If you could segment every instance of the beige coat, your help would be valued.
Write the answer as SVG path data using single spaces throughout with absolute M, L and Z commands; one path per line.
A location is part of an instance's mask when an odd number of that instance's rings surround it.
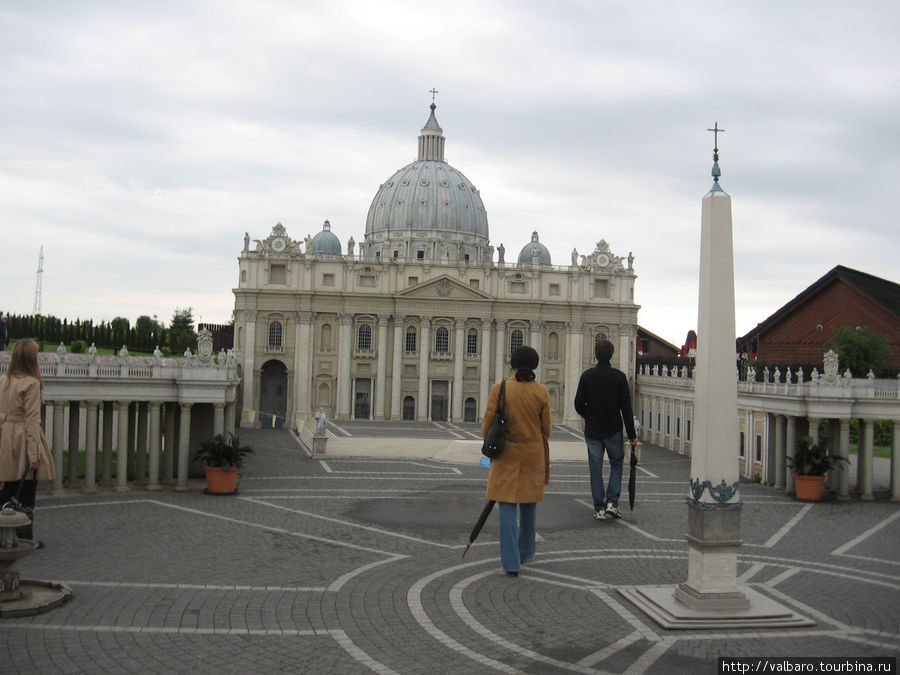
M 513 377 L 506 381 L 505 391 L 507 423 L 507 437 L 504 450 L 500 456 L 492 461 L 486 497 L 491 500 L 513 503 L 531 503 L 544 500 L 544 487 L 549 481 L 549 436 L 552 428 L 548 388 L 536 382 L 519 382 Z M 485 435 L 494 421 L 500 386 L 498 382 L 492 386 L 482 426 L 482 434 Z
M 38 460 L 37 480 L 49 480 L 55 478 L 55 467 L 41 423 L 41 386 L 39 381 L 32 376 L 10 377 L 3 375 L 0 379 L 0 481 L 16 481 L 21 479 L 27 465 Z M 26 478 L 31 479 L 33 475 L 30 471 Z

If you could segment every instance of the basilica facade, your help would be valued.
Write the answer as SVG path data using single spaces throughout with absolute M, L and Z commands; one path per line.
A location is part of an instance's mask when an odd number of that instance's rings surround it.
M 536 377 L 549 388 L 554 423 L 579 423 L 572 401 L 581 372 L 593 363 L 593 342 L 606 338 L 616 345 L 614 364 L 631 376 L 635 369 L 638 306 L 634 302 L 633 257 L 616 256 L 602 239 L 589 255 L 571 254 L 570 264 L 555 266 L 537 231 L 523 233 L 523 247 L 509 262 L 502 243 L 495 249 L 490 243 L 487 215 L 479 192 L 467 178 L 444 160 L 444 138 L 432 103 L 430 115 L 418 139 L 418 158 L 388 178 L 378 189 L 368 212 L 363 241 L 340 242 L 327 220 L 317 234 L 297 241 L 280 222 L 264 238 L 253 242 L 245 235 L 235 296 L 235 347 L 242 369 L 242 425 L 258 425 L 261 412 L 292 424 L 309 419 L 321 408 L 329 418 L 458 422 L 481 420 L 491 383 L 509 376 L 509 354 L 520 345 L 534 346 L 542 359 Z

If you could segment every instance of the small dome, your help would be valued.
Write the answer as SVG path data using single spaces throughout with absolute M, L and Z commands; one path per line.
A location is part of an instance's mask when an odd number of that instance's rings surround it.
M 518 258 L 518 264 L 531 264 L 535 262 L 542 265 L 551 265 L 551 258 L 549 250 L 542 244 L 538 241 L 538 234 L 535 230 L 532 235 L 532 239 L 530 243 L 526 244 L 521 251 Z
M 309 248 L 312 254 L 319 254 L 342 255 L 342 250 L 341 243 L 335 234 L 330 231 L 330 222 L 325 220 L 322 231 L 317 234 L 311 241 Z

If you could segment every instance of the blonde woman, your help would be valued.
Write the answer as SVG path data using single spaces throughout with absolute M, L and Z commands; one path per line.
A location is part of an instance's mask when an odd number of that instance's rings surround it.
M 0 481 L 4 482 L 0 494 L 0 505 L 7 502 L 21 488 L 19 500 L 25 507 L 34 508 L 37 480 L 52 480 L 55 476 L 55 466 L 41 424 L 42 381 L 38 361 L 38 346 L 32 339 L 24 339 L 15 344 L 6 374 L 0 377 Z M 17 535 L 24 539 L 33 539 L 33 528 L 30 524 L 17 530 Z M 27 467 L 29 474 L 23 479 Z

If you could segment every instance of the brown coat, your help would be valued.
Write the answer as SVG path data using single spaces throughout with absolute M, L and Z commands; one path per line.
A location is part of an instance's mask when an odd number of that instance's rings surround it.
M 504 450 L 500 456 L 492 461 L 487 491 L 487 499 L 512 503 L 530 503 L 542 501 L 544 497 L 544 487 L 549 481 L 549 445 L 548 440 L 552 427 L 549 395 L 546 387 L 536 382 L 519 382 L 513 377 L 506 381 L 505 391 L 507 424 L 507 437 Z M 492 387 L 482 425 L 482 434 L 485 435 L 494 421 L 500 386 L 498 382 Z
M 27 465 L 38 460 L 37 480 L 49 480 L 55 478 L 55 467 L 41 423 L 41 386 L 39 381 L 32 376 L 10 377 L 5 375 L 0 378 L 0 481 L 16 481 L 21 479 Z M 31 479 L 33 475 L 29 472 L 27 478 Z

